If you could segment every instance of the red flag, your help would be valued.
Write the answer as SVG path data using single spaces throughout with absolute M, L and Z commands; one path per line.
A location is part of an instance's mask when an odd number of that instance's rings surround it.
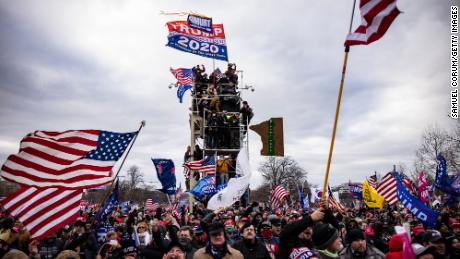
M 423 171 L 421 173 L 420 171 L 419 177 L 418 190 L 420 197 L 420 201 L 427 203 L 429 200 L 428 184 L 425 178 L 425 175 Z
M 82 190 L 66 190 L 55 188 L 45 188 L 23 187 L 0 202 L 4 208 L 13 216 L 18 218 L 24 225 L 31 234 L 31 238 L 38 240 L 43 238 L 55 232 L 67 224 L 76 219 L 79 214 L 80 206 L 80 201 L 82 197 Z
M 400 13 L 396 5 L 396 0 L 361 0 L 360 3 L 361 18 L 362 22 L 360 26 L 355 31 L 355 32 L 348 35 L 344 44 L 345 46 L 358 45 L 367 45 L 381 38 L 386 32 L 395 19 Z

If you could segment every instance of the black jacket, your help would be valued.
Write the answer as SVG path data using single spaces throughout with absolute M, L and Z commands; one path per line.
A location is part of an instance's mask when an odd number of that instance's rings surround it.
M 263 243 L 264 242 L 262 242 L 256 238 L 256 242 L 254 244 L 252 243 L 248 240 L 243 238 L 243 239 L 237 241 L 233 244 L 233 248 L 234 248 L 240 251 L 243 255 L 245 259 L 271 259 L 271 258 L 267 249 Z

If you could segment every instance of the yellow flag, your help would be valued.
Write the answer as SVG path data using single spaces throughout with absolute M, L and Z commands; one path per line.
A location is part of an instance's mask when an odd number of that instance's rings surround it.
M 373 187 L 368 184 L 367 178 L 363 183 L 362 189 L 362 193 L 363 199 L 366 204 L 369 208 L 381 208 L 383 207 L 384 197 L 378 194 L 378 193 Z

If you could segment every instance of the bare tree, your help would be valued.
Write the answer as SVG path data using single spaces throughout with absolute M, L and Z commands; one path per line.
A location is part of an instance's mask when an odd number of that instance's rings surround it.
M 270 186 L 281 185 L 287 189 L 289 189 L 290 193 L 296 193 L 298 188 L 304 189 L 303 183 L 306 181 L 307 172 L 302 168 L 298 164 L 296 161 L 289 157 L 269 157 L 260 164 L 259 171 L 261 171 L 264 178 Z
M 134 189 L 140 184 L 144 182 L 143 179 L 143 175 L 140 171 L 139 167 L 135 165 L 132 165 L 127 171 L 127 185 L 128 185 L 130 189 Z
M 432 178 L 435 176 L 437 163 L 437 156 L 442 153 L 446 159 L 448 166 L 448 172 L 456 172 L 460 169 L 459 144 L 458 140 L 456 141 L 457 136 L 455 134 L 449 134 L 446 130 L 442 129 L 438 126 L 430 126 L 425 131 L 422 137 L 422 144 L 416 152 L 416 156 L 415 169 L 417 173 L 423 171 Z M 460 129 L 456 129 L 460 133 Z

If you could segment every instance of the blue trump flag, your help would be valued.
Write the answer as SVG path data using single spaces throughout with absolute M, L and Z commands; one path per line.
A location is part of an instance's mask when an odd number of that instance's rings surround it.
M 434 227 L 436 223 L 438 217 L 438 213 L 428 208 L 425 204 L 415 197 L 411 195 L 407 189 L 402 182 L 399 175 L 395 172 L 392 173 L 396 181 L 397 185 L 397 196 L 400 202 L 415 216 L 425 225 L 430 227 Z
M 162 185 L 162 189 L 159 191 L 161 191 L 169 195 L 172 195 L 176 193 L 176 182 L 175 169 L 173 161 L 169 159 L 154 159 L 152 158 L 157 174 L 157 176 Z
M 208 175 L 208 176 L 201 178 L 197 183 L 194 188 L 190 191 L 197 199 L 202 200 L 206 197 L 210 197 L 216 193 L 217 193 L 215 176 L 213 175 Z
M 99 210 L 96 216 L 96 221 L 99 222 L 106 218 L 114 209 L 115 207 L 118 203 L 118 185 L 119 187 L 118 180 L 117 180 L 113 190 L 111 194 L 105 204 L 102 209 Z
M 454 183 L 453 179 L 450 179 L 447 173 L 447 165 L 446 160 L 443 156 L 442 154 L 439 154 L 437 158 L 438 162 L 437 166 L 436 175 L 435 186 L 441 191 L 454 197 L 459 197 L 460 195 L 460 191 Z

